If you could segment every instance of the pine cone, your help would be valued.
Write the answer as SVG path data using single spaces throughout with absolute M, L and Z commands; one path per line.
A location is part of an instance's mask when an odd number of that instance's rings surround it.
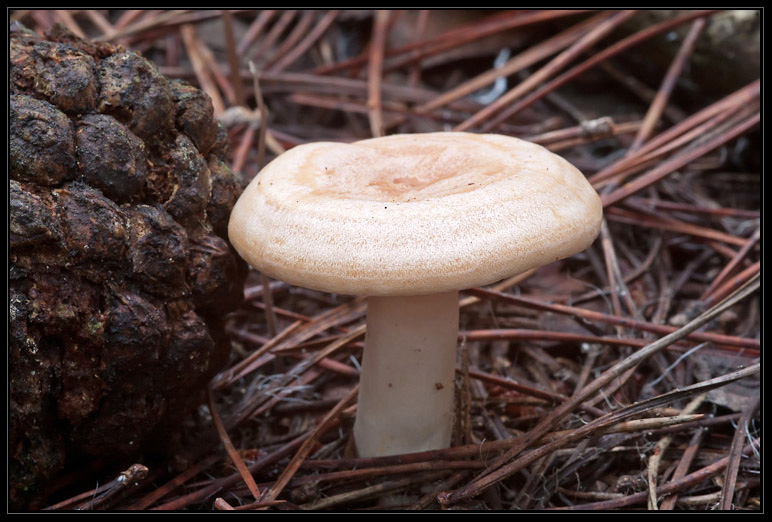
M 224 316 L 241 303 L 246 267 L 227 242 L 227 221 L 232 206 L 243 188 L 241 178 L 226 165 L 227 137 L 215 119 L 209 97 L 189 84 L 164 78 L 150 61 L 121 47 L 82 40 L 58 26 L 43 38 L 15 23 L 10 30 L 9 199 L 10 213 L 10 505 L 23 506 L 69 463 L 85 457 L 113 458 L 137 453 L 172 417 L 191 411 L 208 381 L 228 357 L 230 343 L 224 331 Z

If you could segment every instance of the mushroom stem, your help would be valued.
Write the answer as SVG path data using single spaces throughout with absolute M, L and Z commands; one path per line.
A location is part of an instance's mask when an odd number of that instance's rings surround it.
M 363 457 L 394 455 L 449 447 L 453 421 L 454 381 L 459 312 L 457 291 L 436 294 L 417 296 L 368 297 L 367 329 L 354 434 L 358 454 Z

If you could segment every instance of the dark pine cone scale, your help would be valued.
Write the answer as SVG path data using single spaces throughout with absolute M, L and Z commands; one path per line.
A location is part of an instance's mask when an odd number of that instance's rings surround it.
M 133 455 L 197 403 L 207 382 L 227 359 L 231 344 L 224 332 L 224 316 L 241 303 L 246 267 L 227 242 L 227 221 L 231 209 L 243 187 L 240 177 L 226 166 L 227 136 L 213 116 L 212 104 L 205 92 L 182 82 L 165 79 L 150 61 L 121 47 L 82 40 L 58 26 L 42 38 L 16 23 L 10 28 L 9 199 L 10 214 L 9 331 L 10 391 L 9 491 L 12 507 L 22 507 L 44 494 L 48 481 L 70 466 L 84 465 L 91 459 Z

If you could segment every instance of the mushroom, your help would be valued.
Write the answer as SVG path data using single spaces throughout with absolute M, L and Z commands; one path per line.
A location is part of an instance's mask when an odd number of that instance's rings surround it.
M 334 293 L 368 296 L 366 334 L 354 435 L 357 452 L 362 457 L 401 454 L 449 447 L 453 422 L 459 290 L 490 283 L 569 256 L 587 248 L 598 235 L 602 214 L 601 200 L 581 172 L 565 160 L 537 145 L 508 136 L 450 132 L 387 136 L 350 143 L 317 142 L 294 147 L 268 164 L 247 187 L 231 212 L 229 238 L 238 252 L 255 269 L 291 284 Z

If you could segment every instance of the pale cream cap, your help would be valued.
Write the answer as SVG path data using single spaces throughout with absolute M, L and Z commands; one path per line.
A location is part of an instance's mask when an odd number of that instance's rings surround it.
M 270 276 L 295 285 L 335 293 L 358 295 L 421 295 L 488 284 L 574 254 L 587 248 L 598 235 L 603 212 L 600 199 L 583 174 L 568 162 L 538 145 L 507 136 L 449 132 L 390 136 L 348 144 L 325 142 L 300 145 L 282 154 L 265 167 L 246 188 L 230 214 L 229 234 L 232 245 L 252 267 Z

